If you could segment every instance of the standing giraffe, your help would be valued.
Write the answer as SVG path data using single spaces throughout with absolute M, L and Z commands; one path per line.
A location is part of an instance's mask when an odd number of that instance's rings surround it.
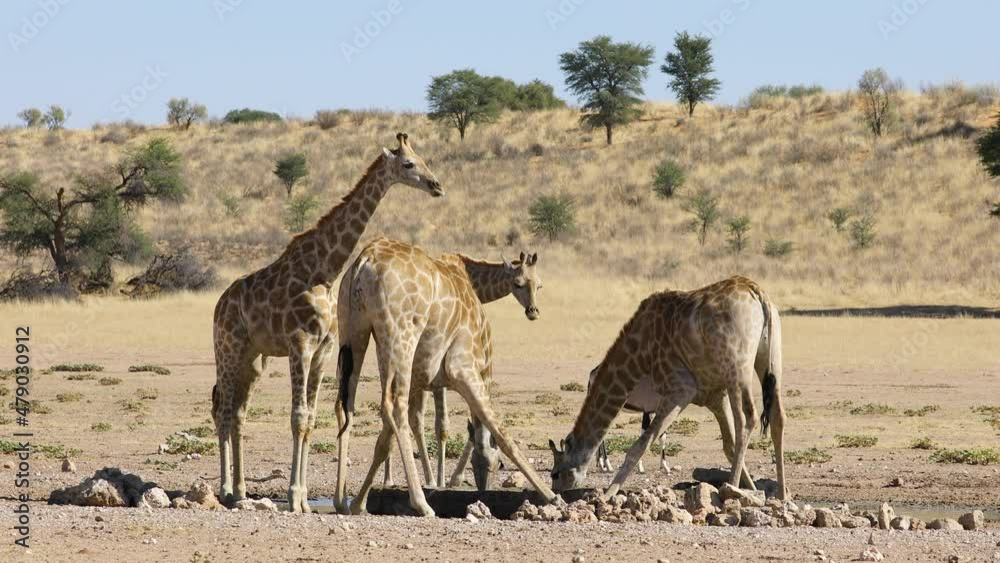
M 445 486 L 445 444 L 447 440 L 448 417 L 446 396 L 447 380 L 442 366 L 425 390 L 411 383 L 409 411 L 409 422 L 416 440 L 426 482 L 429 487 Z M 480 261 L 458 254 L 444 255 L 438 258 L 439 262 L 459 265 L 465 272 L 476 296 L 483 305 L 499 300 L 513 293 L 526 309 L 526 315 L 529 320 L 537 320 L 538 310 L 533 301 L 534 294 L 525 296 L 528 287 L 534 286 L 537 291 L 542 285 L 535 268 L 538 258 L 537 254 L 521 253 L 518 261 L 510 262 L 504 257 L 500 263 Z M 489 434 L 486 440 L 477 439 L 476 426 L 470 421 L 467 426 L 468 439 L 448 485 L 455 486 L 461 483 L 465 468 L 472 456 L 474 479 L 480 491 L 487 490 L 497 467 L 503 465 L 493 460 L 499 455 L 489 453 L 486 447 L 497 450 L 496 442 Z M 435 414 L 435 440 L 437 444 L 437 476 L 432 471 L 424 437 L 424 403 L 426 390 L 433 391 Z M 384 486 L 392 486 L 390 453 L 384 463 Z
M 552 476 L 554 490 L 559 491 L 579 487 L 586 477 L 587 467 L 606 432 L 640 379 L 649 375 L 660 398 L 651 424 L 629 450 L 625 460 L 606 493 L 610 497 L 620 489 L 654 437 L 659 436 L 688 404 L 716 405 L 728 395 L 735 424 L 735 439 L 730 485 L 739 486 L 747 447 L 756 416 L 752 393 L 752 381 L 755 370 L 761 382 L 763 397 L 762 430 L 770 427 L 781 500 L 786 496 L 782 443 L 785 415 L 781 401 L 781 335 L 778 311 L 759 285 L 746 277 L 737 276 L 690 292 L 672 291 L 655 294 L 645 299 L 625 326 L 597 369 L 597 373 L 571 432 L 565 439 L 561 450 L 550 440 L 549 444 L 554 456 Z
M 381 412 L 383 425 L 367 477 L 350 508 L 353 513 L 363 512 L 374 477 L 390 451 L 392 437 L 396 436 L 407 483 L 411 507 L 424 517 L 435 514 L 424 498 L 412 453 L 409 401 L 429 387 L 442 366 L 444 385 L 458 392 L 468 403 L 473 425 L 475 474 L 481 477 L 496 469 L 496 457 L 490 446 L 493 440 L 547 500 L 555 497 L 500 426 L 488 398 L 492 379 L 492 341 L 489 323 L 482 303 L 495 298 L 488 290 L 478 295 L 471 282 L 469 270 L 488 269 L 499 278 L 523 270 L 506 284 L 491 285 L 482 288 L 495 290 L 497 296 L 513 291 L 529 319 L 539 317 L 534 301 L 539 282 L 522 271 L 532 268 L 537 257 L 527 257 L 521 264 L 485 264 L 457 255 L 434 260 L 417 247 L 380 238 L 364 249 L 342 280 L 338 305 L 341 344 L 339 360 L 341 399 L 336 413 L 341 424 L 337 487 L 334 499 L 339 510 L 346 510 L 346 461 L 349 435 L 359 373 L 371 334 L 375 337 L 382 390 Z M 418 442 L 423 442 L 422 431 L 416 435 Z
M 318 391 L 326 362 L 331 354 L 336 335 L 333 284 L 357 244 L 378 204 L 392 185 L 400 183 L 422 190 L 436 197 L 444 195 L 440 184 L 424 162 L 412 149 L 405 133 L 398 133 L 398 148 L 391 150 L 385 148 L 353 189 L 312 229 L 294 237 L 281 256 L 269 265 L 237 280 L 222 294 L 215 308 L 213 334 L 218 379 L 212 393 L 213 415 L 219 437 L 221 473 L 220 495 L 225 503 L 246 498 L 243 464 L 242 430 L 248 402 L 268 356 L 288 356 L 292 387 L 291 425 L 293 437 L 292 465 L 288 498 L 290 510 L 308 512 L 306 477 L 310 432 L 315 422 Z M 257 356 L 263 356 L 260 367 L 256 363 Z

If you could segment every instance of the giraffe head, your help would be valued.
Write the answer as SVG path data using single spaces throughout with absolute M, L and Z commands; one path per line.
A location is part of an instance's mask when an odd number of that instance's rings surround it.
M 435 197 L 443 196 L 444 192 L 440 183 L 423 160 L 413 150 L 408 141 L 408 134 L 400 132 L 396 137 L 399 144 L 397 149 L 390 149 L 383 147 L 384 165 L 389 174 L 390 183 L 401 183 L 426 192 Z
M 535 267 L 538 259 L 537 253 L 531 254 L 521 252 L 519 260 L 515 263 L 503 258 L 504 266 L 513 287 L 512 292 L 519 303 L 524 307 L 526 316 L 530 320 L 536 320 L 540 314 L 536 301 L 536 294 L 542 286 L 541 279 L 538 275 Z
M 560 492 L 582 487 L 587 475 L 587 466 L 589 461 L 587 454 L 579 448 L 575 448 L 576 444 L 571 434 L 561 441 L 562 448 L 557 448 L 554 442 L 550 439 L 549 446 L 553 454 L 552 487 L 555 492 Z
M 473 445 L 473 450 L 470 460 L 476 485 L 479 491 L 487 491 L 491 486 L 497 471 L 503 467 L 498 446 L 492 434 L 482 423 L 478 421 L 468 421 L 468 427 L 469 438 Z

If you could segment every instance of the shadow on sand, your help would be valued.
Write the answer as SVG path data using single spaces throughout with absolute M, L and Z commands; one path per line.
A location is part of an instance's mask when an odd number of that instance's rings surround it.
M 920 318 L 964 318 L 987 319 L 1000 318 L 1000 309 L 954 305 L 899 305 L 895 306 L 862 308 L 808 309 L 791 309 L 782 311 L 780 315 L 791 316 L 834 317 L 840 316 L 853 317 L 897 317 Z

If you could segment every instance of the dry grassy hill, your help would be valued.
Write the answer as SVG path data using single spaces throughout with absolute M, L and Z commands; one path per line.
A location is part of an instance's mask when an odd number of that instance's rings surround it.
M 296 149 L 306 153 L 311 173 L 297 190 L 317 195 L 324 208 L 334 204 L 356 181 L 383 144 L 393 147 L 395 131 L 404 129 L 449 192 L 438 201 L 402 186 L 395 187 L 377 213 L 368 235 L 384 234 L 438 251 L 457 251 L 495 258 L 529 247 L 540 252 L 548 289 L 642 292 L 656 287 L 694 287 L 737 272 L 759 279 L 784 306 L 858 306 L 915 303 L 993 305 L 1000 301 L 1000 223 L 987 215 L 984 199 L 997 199 L 998 187 L 980 170 L 969 135 L 986 126 L 997 109 L 939 93 L 904 97 L 899 128 L 874 144 L 850 95 L 820 95 L 800 100 L 778 99 L 755 109 L 702 107 L 691 120 L 674 104 L 649 104 L 643 120 L 617 133 L 615 146 L 604 146 L 603 135 L 581 129 L 574 109 L 504 116 L 497 124 L 474 127 L 465 143 L 420 115 L 368 111 L 345 115 L 339 125 L 325 130 L 304 122 L 257 125 L 199 125 L 186 132 L 106 126 L 59 132 L 8 130 L 0 132 L 0 173 L 32 169 L 54 185 L 68 185 L 73 175 L 116 161 L 123 148 L 162 134 L 182 153 L 191 194 L 181 205 L 154 205 L 142 210 L 141 222 L 161 247 L 188 245 L 225 267 L 229 278 L 274 258 L 289 238 L 283 219 L 287 196 L 271 171 L 276 158 Z M 538 194 L 572 194 L 577 208 L 577 231 L 553 243 L 531 234 L 527 208 Z M 684 197 L 703 188 L 720 197 L 723 218 L 703 249 L 689 228 L 691 217 L 681 206 Z M 871 249 L 855 251 L 846 233 L 836 233 L 826 215 L 836 206 L 871 213 L 877 218 L 877 240 Z M 653 167 L 663 158 L 676 159 L 688 176 L 679 196 L 660 200 L 651 191 Z M 737 257 L 727 249 L 724 221 L 743 213 L 751 219 L 750 247 Z M 766 257 L 761 251 L 767 239 L 792 241 L 794 250 L 784 258 Z M 0 259 L 0 270 L 13 266 L 12 257 Z

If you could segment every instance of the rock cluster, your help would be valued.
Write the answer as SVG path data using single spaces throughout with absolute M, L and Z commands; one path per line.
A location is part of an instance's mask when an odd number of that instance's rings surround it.
M 167 493 L 159 488 L 155 483 L 147 482 L 137 475 L 124 472 L 117 468 L 105 468 L 95 472 L 93 476 L 84 479 L 80 484 L 52 491 L 48 500 L 49 504 L 106 507 L 159 507 Z
M 47 501 L 51 504 L 104 507 L 132 507 L 150 509 L 177 508 L 211 510 L 223 510 L 210 485 L 204 482 L 195 482 L 187 492 L 175 491 L 168 492 L 151 482 L 147 482 L 137 475 L 125 472 L 117 468 L 106 468 L 96 471 L 93 476 L 85 478 L 77 485 L 54 490 Z M 233 509 L 253 511 L 277 511 L 277 506 L 268 498 L 257 500 L 245 500 L 237 502 L 233 505 Z
M 904 515 L 896 516 L 892 507 L 885 502 L 877 512 L 860 511 L 852 512 L 846 503 L 830 508 L 814 508 L 807 504 L 799 506 L 794 502 L 765 497 L 761 491 L 742 490 L 726 484 L 719 488 L 706 483 L 699 483 L 686 490 L 681 498 L 671 489 L 660 486 L 635 492 L 620 493 L 606 499 L 596 491 L 572 503 L 567 503 L 558 495 L 550 504 L 538 506 L 526 500 L 511 517 L 515 520 L 586 522 L 598 521 L 617 522 L 638 522 L 659 521 L 681 524 L 695 524 L 724 527 L 784 527 L 807 526 L 827 528 L 915 530 L 930 529 L 959 530 L 977 530 L 983 528 L 983 515 L 981 510 L 966 514 L 958 520 L 941 519 L 926 523 L 916 518 Z M 865 557 L 874 557 L 882 555 L 873 549 Z

